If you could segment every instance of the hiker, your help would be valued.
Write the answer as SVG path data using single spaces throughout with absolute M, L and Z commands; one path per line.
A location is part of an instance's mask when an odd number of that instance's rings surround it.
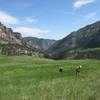
M 64 73 L 62 72 L 64 71 L 62 67 L 60 67 L 59 70 L 60 73 Z
M 80 64 L 80 66 L 76 68 L 76 75 L 79 75 L 82 67 Z

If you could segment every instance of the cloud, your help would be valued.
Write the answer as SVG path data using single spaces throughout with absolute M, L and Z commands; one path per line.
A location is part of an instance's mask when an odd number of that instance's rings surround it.
M 34 36 L 38 34 L 45 33 L 49 32 L 46 30 L 36 29 L 25 27 L 18 27 L 14 29 L 15 32 L 19 32 L 23 34 L 25 36 Z
M 79 8 L 83 6 L 84 5 L 86 5 L 94 2 L 96 0 L 79 0 L 75 1 L 73 5 L 75 8 Z
M 95 17 L 97 13 L 95 12 L 93 13 L 91 13 L 85 16 L 85 18 L 90 19 Z
M 19 22 L 20 21 L 16 18 L 7 14 L 6 12 L 0 11 L 0 21 L 5 24 L 18 24 Z
M 31 18 L 26 18 L 26 22 L 31 23 L 37 22 L 39 20 Z
M 79 24 L 79 25 L 84 23 L 91 22 L 91 23 L 97 21 L 97 16 L 99 12 L 99 10 L 97 10 L 97 11 L 89 13 L 88 14 L 81 17 L 81 18 L 71 24 Z

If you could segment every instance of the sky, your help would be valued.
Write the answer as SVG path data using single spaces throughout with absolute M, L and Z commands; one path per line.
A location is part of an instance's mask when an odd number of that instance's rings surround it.
M 31 36 L 34 37 L 52 39 L 56 39 L 56 40 L 64 38 L 66 36 L 72 32 L 77 30 L 89 24 L 91 24 L 95 22 L 100 20 L 100 0 L 0 0 L 0 22 L 7 26 L 12 28 L 14 32 L 19 32 L 21 33 L 23 37 Z

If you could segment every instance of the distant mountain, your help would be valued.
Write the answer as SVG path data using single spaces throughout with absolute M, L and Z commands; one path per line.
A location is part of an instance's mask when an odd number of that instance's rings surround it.
M 12 32 L 14 31 L 10 28 L 7 28 L 7 27 L 0 23 L 0 54 L 13 56 L 14 55 L 27 55 L 32 56 L 32 55 L 36 57 L 44 57 L 44 54 L 46 58 L 58 59 L 62 59 L 66 58 L 71 59 L 87 59 L 85 58 L 94 59 L 100 59 L 100 21 L 99 21 L 95 23 L 82 28 L 77 31 L 75 31 L 70 34 L 64 38 L 60 40 L 56 41 L 57 40 L 41 39 L 33 37 L 27 37 L 23 38 L 20 33 L 16 32 Z
M 28 55 L 32 56 L 30 55 L 39 56 L 42 54 L 35 48 L 31 48 L 30 45 L 29 45 L 25 42 L 24 42 L 23 38 L 20 33 L 16 32 L 12 32 L 14 31 L 10 28 L 7 28 L 7 27 L 0 23 L 0 54 L 7 55 L 13 55 L 11 56 L 16 55 Z
M 69 56 L 71 56 L 71 53 L 68 52 L 74 51 L 78 50 L 76 51 L 82 50 L 88 48 L 99 48 L 100 46 L 100 21 L 97 22 L 93 24 L 85 26 L 87 27 L 82 28 L 77 31 L 73 32 L 66 37 L 56 42 L 47 50 L 49 54 L 50 55 L 46 55 L 52 58 L 57 59 L 69 58 Z M 75 55 L 71 58 L 75 58 L 76 55 L 73 54 L 77 54 L 75 52 L 73 53 L 72 54 Z
M 53 45 L 56 41 L 57 40 L 44 39 L 37 38 L 33 37 L 27 37 L 23 38 L 24 42 L 26 42 L 28 46 L 29 45 L 34 48 L 37 48 L 39 50 L 44 50 L 42 51 L 46 50 Z

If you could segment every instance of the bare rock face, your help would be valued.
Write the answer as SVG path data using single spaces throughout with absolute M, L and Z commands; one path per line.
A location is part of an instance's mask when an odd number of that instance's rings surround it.
M 26 55 L 31 56 L 37 53 L 38 53 L 39 56 L 39 52 L 34 48 L 30 49 L 32 48 L 28 48 L 30 47 L 27 45 L 26 44 L 23 40 L 23 39 L 20 33 L 16 32 L 13 32 L 11 28 L 7 28 L 7 27 L 0 23 L 0 54 L 7 55 L 7 56 L 22 55 Z
M 56 40 L 42 39 L 41 39 L 33 37 L 29 37 L 23 38 L 20 33 L 16 32 L 13 32 L 11 28 L 7 28 L 7 27 L 0 23 L 0 44 L 16 44 L 23 45 L 23 44 L 31 48 L 35 48 L 39 50 L 45 50 L 49 48 L 55 41 Z
M 44 39 L 37 38 L 33 37 L 27 37 L 23 38 L 24 42 L 26 42 L 28 46 L 29 45 L 34 48 L 37 48 L 39 50 L 44 50 L 42 51 L 46 50 L 53 45 L 56 41 L 57 40 Z
M 13 32 L 11 28 L 7 28 L 7 27 L 0 23 L 0 42 L 1 44 L 5 44 L 9 43 L 12 44 L 20 44 L 21 46 L 22 42 L 22 37 L 20 33 L 14 32 Z

